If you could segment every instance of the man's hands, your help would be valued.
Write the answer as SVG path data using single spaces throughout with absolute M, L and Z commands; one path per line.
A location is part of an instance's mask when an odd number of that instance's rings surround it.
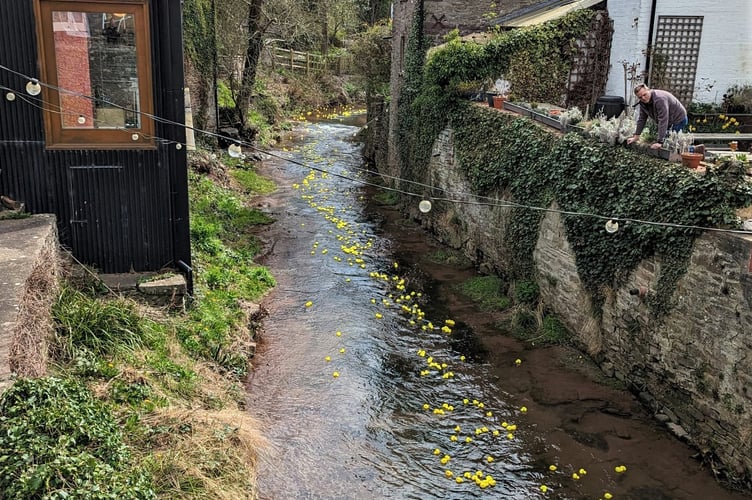
M 626 144 L 628 145 L 633 143 L 639 140 L 639 135 L 633 135 L 627 139 Z M 659 149 L 662 147 L 662 143 L 658 142 L 656 142 L 650 145 L 651 150 L 652 149 Z

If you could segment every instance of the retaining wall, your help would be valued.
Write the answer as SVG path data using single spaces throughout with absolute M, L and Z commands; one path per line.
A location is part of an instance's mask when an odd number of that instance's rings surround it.
M 732 478 L 752 477 L 752 302 L 752 236 L 724 233 L 705 233 L 696 240 L 688 271 L 680 281 L 673 297 L 676 304 L 667 317 L 657 320 L 651 316 L 645 298 L 656 284 L 661 263 L 657 258 L 643 261 L 621 288 L 608 291 L 601 319 L 593 315 L 589 295 L 581 284 L 560 214 L 548 211 L 541 224 L 534 258 L 542 299 L 568 327 L 583 350 L 588 352 L 607 374 L 625 381 L 674 433 L 698 448 L 716 470 L 726 470 Z M 420 214 L 415 206 L 410 212 L 447 245 L 461 250 L 483 270 L 502 273 L 511 256 L 504 243 L 511 212 L 509 208 L 482 204 L 448 203 L 437 201 L 429 214 Z M 445 129 L 435 143 L 427 183 L 450 192 L 471 193 L 473 189 L 455 162 L 452 129 Z

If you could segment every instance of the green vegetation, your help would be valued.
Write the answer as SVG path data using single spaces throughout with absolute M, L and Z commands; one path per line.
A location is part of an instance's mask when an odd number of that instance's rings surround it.
M 25 379 L 18 381 L 4 393 L 0 401 L 1 428 L 0 439 L 0 488 L 3 498 L 86 498 L 95 499 L 118 498 L 144 499 L 156 497 L 147 472 L 133 460 L 124 441 L 118 424 L 106 404 L 95 398 L 87 388 L 78 381 L 50 377 L 38 379 Z
M 189 311 L 190 321 L 180 325 L 178 335 L 185 348 L 194 355 L 217 363 L 221 368 L 238 376 L 244 376 L 247 371 L 248 345 L 249 339 L 238 338 L 245 329 L 244 301 L 256 300 L 277 283 L 266 269 L 253 263 L 253 259 L 260 249 L 260 244 L 253 233 L 258 226 L 271 223 L 272 219 L 258 210 L 247 207 L 236 193 L 208 179 L 193 173 L 190 177 L 191 224 L 194 264 L 196 271 L 196 302 Z M 265 193 L 273 189 L 273 184 L 260 178 L 253 170 L 236 170 L 231 173 L 247 191 L 259 186 Z
M 234 170 L 202 153 L 193 158 L 190 185 L 194 266 L 197 271 L 193 301 L 186 314 L 153 309 L 113 293 L 90 275 L 72 278 L 64 284 L 52 311 L 55 327 L 49 378 L 20 379 L 0 397 L 0 495 L 4 498 L 253 498 L 257 492 L 253 473 L 258 449 L 264 446 L 257 422 L 240 409 L 243 399 L 240 377 L 248 371 L 253 325 L 247 311 L 249 302 L 262 296 L 275 283 L 268 271 L 252 262 L 261 247 L 252 230 L 271 221 L 267 216 L 247 206 L 244 195 L 273 190 L 273 184 L 239 162 Z M 240 185 L 239 190 L 230 189 L 232 178 Z
M 53 314 L 57 319 L 57 343 L 60 359 L 75 359 L 79 353 L 90 353 L 96 356 L 111 355 L 126 352 L 132 352 L 143 345 L 150 335 L 150 330 L 137 314 L 133 303 L 122 299 L 107 301 L 100 301 L 70 286 L 64 286 L 57 302 L 53 307 Z
M 511 301 L 502 291 L 506 284 L 499 277 L 493 276 L 479 276 L 463 283 L 460 288 L 461 293 L 478 302 L 482 310 L 489 311 L 502 311 L 507 309 L 511 306 Z
M 471 263 L 467 257 L 459 251 L 455 251 L 450 249 L 440 249 L 427 255 L 427 259 L 434 263 L 451 265 L 456 266 L 470 266 Z
M 442 128 L 453 128 L 456 161 L 477 195 L 508 196 L 520 206 L 513 209 L 503 241 L 511 261 L 503 264 L 511 281 L 535 281 L 533 255 L 544 211 L 530 207 L 548 208 L 554 201 L 561 210 L 626 219 L 667 222 L 689 226 L 732 227 L 738 222 L 734 209 L 752 204 L 752 189 L 737 161 L 725 160 L 702 176 L 676 165 L 618 146 L 613 146 L 571 133 L 560 138 L 527 119 L 497 112 L 460 99 L 452 89 L 460 82 L 479 81 L 496 74 L 510 75 L 515 56 L 546 40 L 556 40 L 555 47 L 568 47 L 590 24 L 585 11 L 530 29 L 501 33 L 484 46 L 454 40 L 432 51 L 424 66 L 425 51 L 420 42 L 408 43 L 405 86 L 400 102 L 397 138 L 403 176 L 415 181 L 430 183 L 428 169 L 432 147 Z M 671 310 L 671 298 L 677 282 L 685 271 L 698 230 L 623 222 L 615 234 L 605 232 L 603 217 L 562 215 L 567 238 L 575 254 L 579 276 L 592 298 L 596 313 L 600 312 L 605 299 L 604 290 L 619 288 L 642 260 L 658 255 L 662 263 L 656 287 L 647 300 L 656 319 Z M 551 50 L 552 61 L 559 61 L 561 71 L 567 69 L 566 51 Z M 422 13 L 416 14 L 416 31 L 422 27 Z
M 529 28 L 498 32 L 485 44 L 450 36 L 445 45 L 430 52 L 425 68 L 425 84 L 451 90 L 464 82 L 488 82 L 504 76 L 511 84 L 511 98 L 533 102 L 559 103 L 561 96 L 566 94 L 567 77 L 577 49 L 574 41 L 584 36 L 592 27 L 596 13 L 588 9 L 580 9 L 558 19 Z

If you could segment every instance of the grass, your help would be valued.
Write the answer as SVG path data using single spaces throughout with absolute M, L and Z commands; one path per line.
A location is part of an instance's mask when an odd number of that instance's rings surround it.
M 427 256 L 427 259 L 432 262 L 438 264 L 442 264 L 454 266 L 470 266 L 471 263 L 467 257 L 460 252 L 452 250 L 443 249 L 439 249 Z
M 480 309 L 487 312 L 505 312 L 503 323 L 504 329 L 509 331 L 514 337 L 532 344 L 564 344 L 571 335 L 564 324 L 556 317 L 547 313 L 539 299 L 539 286 L 533 281 L 520 280 L 512 285 L 514 301 L 502 293 L 502 289 L 507 288 L 507 282 L 496 276 L 478 276 L 466 281 L 459 286 L 459 291 L 479 304 Z
M 21 378 L 0 397 L 0 461 L 0 498 L 110 498 L 200 498 L 239 499 L 256 498 L 255 463 L 266 444 L 257 421 L 243 410 L 245 395 L 240 378 L 246 374 L 253 351 L 252 304 L 276 284 L 269 270 L 252 262 L 261 246 L 253 232 L 272 220 L 249 205 L 249 195 L 268 192 L 275 186 L 249 170 L 227 169 L 222 163 L 202 154 L 200 175 L 195 169 L 190 175 L 191 227 L 195 275 L 193 300 L 185 312 L 154 308 L 117 295 L 85 273 L 68 276 L 59 290 L 44 281 L 38 285 L 53 296 L 49 329 L 34 330 L 35 338 L 52 337 L 52 362 L 45 367 L 52 376 Z M 29 354 L 20 353 L 19 362 L 28 361 Z M 231 177 L 241 187 L 231 190 Z M 23 344 L 33 346 L 34 337 Z
M 459 291 L 473 300 L 479 303 L 480 308 L 485 311 L 503 311 L 507 309 L 511 306 L 511 300 L 505 295 L 501 291 L 505 284 L 501 278 L 494 276 L 479 276 L 466 281 L 459 286 Z

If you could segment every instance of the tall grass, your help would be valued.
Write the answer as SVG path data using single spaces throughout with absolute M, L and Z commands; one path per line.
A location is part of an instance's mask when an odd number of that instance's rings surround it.
M 57 332 L 56 346 L 64 358 L 72 359 L 77 351 L 84 349 L 98 355 L 110 355 L 127 351 L 132 351 L 142 346 L 150 337 L 150 331 L 136 311 L 133 303 L 119 298 L 106 300 L 93 298 L 70 286 L 63 286 L 58 300 L 53 306 L 52 310 Z

